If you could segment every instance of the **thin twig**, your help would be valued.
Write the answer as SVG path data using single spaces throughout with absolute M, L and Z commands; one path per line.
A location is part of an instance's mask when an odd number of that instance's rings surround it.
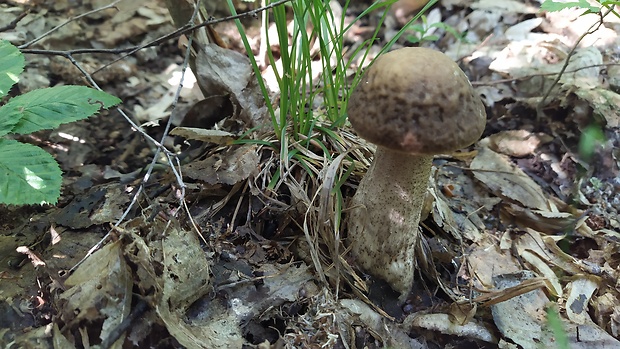
M 165 41 L 179 37 L 196 29 L 206 26 L 242 18 L 255 16 L 261 12 L 283 4 L 294 0 L 280 0 L 266 6 L 235 15 L 217 19 L 211 19 L 196 25 L 191 26 L 187 25 L 178 29 L 171 33 L 165 35 L 150 42 L 140 45 L 125 48 L 113 49 L 81 49 L 67 50 L 63 51 L 59 50 L 27 49 L 27 48 L 31 43 L 19 46 L 22 53 L 27 54 L 41 54 L 65 56 L 78 54 L 93 53 L 103 53 L 112 54 L 127 53 L 130 55 L 144 48 L 156 46 Z
M 177 155 L 167 149 L 163 144 L 170 131 L 172 118 L 169 118 L 165 128 L 160 143 L 150 136 L 118 107 L 115 109 L 127 120 L 129 124 L 151 142 L 156 145 L 156 150 L 144 176 L 130 203 L 121 216 L 107 233 L 96 245 L 92 247 L 82 259 L 69 270 L 72 272 L 88 258 L 105 244 L 111 234 L 125 219 L 134 207 L 150 178 L 159 157 L 160 152 L 164 152 L 169 165 L 181 190 L 181 194 L 179 199 L 181 207 L 185 208 L 189 216 L 189 212 L 185 199 L 185 190 L 186 186 L 182 178 L 180 162 Z M 172 105 L 173 109 L 176 107 L 183 85 L 185 74 L 188 64 L 190 55 L 192 36 L 189 36 L 189 42 L 187 47 L 183 64 L 181 78 L 174 97 Z M 89 73 L 84 70 L 70 53 L 67 58 L 76 66 L 94 88 L 101 90 Z M 194 223 L 198 235 L 202 238 L 202 234 Z M 195 10 L 194 16 L 197 14 Z
M 550 73 L 540 73 L 534 74 L 518 77 L 512 78 L 498 79 L 490 81 L 471 81 L 472 86 L 489 86 L 504 83 L 509 83 L 517 81 L 525 80 L 530 79 L 534 77 L 538 77 L 551 76 L 560 74 L 560 72 L 554 72 Z M 574 73 L 586 69 L 598 67 L 603 67 L 616 66 L 620 65 L 620 63 L 603 63 L 601 64 L 597 64 L 589 65 L 577 68 L 573 70 L 568 70 L 562 73 Z
M 18 23 L 26 16 L 31 12 L 32 8 L 28 8 L 20 14 L 8 24 L 2 27 L 0 27 L 0 32 L 4 32 L 10 30 L 15 29 Z

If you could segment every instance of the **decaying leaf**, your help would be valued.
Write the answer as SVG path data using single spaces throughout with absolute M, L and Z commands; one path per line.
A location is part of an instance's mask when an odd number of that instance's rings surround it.
M 199 241 L 194 232 L 182 230 L 171 225 L 166 231 L 166 235 L 162 244 L 164 271 L 162 276 L 163 288 L 163 297 L 166 301 L 173 309 L 181 311 L 185 310 L 195 301 L 206 294 L 210 287 L 210 261 L 206 258 L 206 254 L 201 247 Z
M 436 188 L 429 188 L 429 192 L 433 198 L 433 219 L 437 225 L 451 234 L 458 240 L 466 239 L 470 241 L 478 241 L 482 235 L 480 229 L 484 227 L 476 212 L 476 208 L 465 200 L 460 201 L 454 198 L 449 200 L 444 197 Z M 458 210 L 451 208 L 451 205 L 458 206 Z
M 550 301 L 542 290 L 538 288 L 498 303 L 491 306 L 492 315 L 496 325 L 504 337 L 510 339 L 524 348 L 536 348 L 538 343 L 549 343 L 553 340 L 553 336 L 552 332 L 544 327 L 545 321 L 545 308 Z M 518 287 L 528 279 L 536 278 L 534 274 L 528 271 L 524 271 L 519 273 L 500 275 L 494 278 L 494 283 L 499 290 Z
M 62 320 L 69 326 L 63 329 L 63 334 L 67 335 L 66 330 L 77 331 L 84 327 L 89 327 L 92 323 L 103 322 L 99 336 L 103 342 L 108 339 L 113 331 L 128 317 L 131 309 L 132 291 L 133 282 L 130 269 L 122 255 L 121 247 L 123 242 L 119 241 L 108 244 L 88 258 L 65 282 L 69 289 L 59 297 L 66 302 L 63 307 Z M 111 348 L 121 349 L 125 336 L 121 335 L 119 339 L 113 344 Z
M 620 110 L 618 107 L 620 104 L 620 96 L 619 94 L 604 88 L 583 89 L 579 89 L 575 90 L 575 94 L 581 98 L 589 102 L 595 113 L 599 115 L 605 119 L 608 128 L 616 128 L 620 126 Z
M 190 305 L 200 298 L 205 296 L 211 288 L 210 281 L 210 266 L 212 262 L 207 259 L 206 254 L 202 249 L 195 233 L 182 230 L 173 226 L 166 227 L 162 224 L 158 224 L 154 229 L 162 229 L 167 233 L 162 245 L 164 270 L 159 280 L 161 291 L 157 307 L 157 312 L 171 334 L 184 346 L 190 348 L 217 348 L 240 347 L 243 341 L 237 319 L 224 309 L 215 309 L 209 318 L 199 325 L 187 321 L 186 313 Z M 218 302 L 213 302 L 215 307 L 222 307 Z
M 255 172 L 258 168 L 259 159 L 256 145 L 247 144 L 239 147 L 232 147 L 220 154 L 214 155 L 204 160 L 191 162 L 183 167 L 183 172 L 185 176 L 197 180 L 201 180 L 210 184 L 225 184 L 232 185 L 246 179 Z

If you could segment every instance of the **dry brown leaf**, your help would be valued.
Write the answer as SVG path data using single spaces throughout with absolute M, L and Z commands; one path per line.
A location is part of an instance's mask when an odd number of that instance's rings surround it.
M 544 211 L 557 211 L 554 204 L 548 200 L 542 188 L 507 158 L 487 148 L 481 148 L 478 154 L 471 163 L 470 167 L 473 171 L 475 177 L 492 191 L 498 197 L 519 203 L 523 206 Z
M 545 210 L 535 210 L 521 207 L 517 205 L 509 203 L 502 206 L 502 220 L 507 224 L 515 224 L 523 228 L 530 228 L 548 234 L 561 234 L 567 231 L 574 229 L 578 220 L 573 214 L 566 212 L 552 212 Z
M 69 289 L 60 295 L 60 299 L 64 301 L 61 318 L 65 324 L 71 324 L 71 328 L 66 328 L 62 331 L 77 330 L 88 324 L 103 322 L 100 335 L 101 340 L 107 340 L 115 329 L 128 317 L 131 310 L 132 289 L 133 283 L 131 271 L 122 255 L 121 246 L 121 240 L 107 245 L 89 257 L 65 282 Z M 110 348 L 120 349 L 123 343 L 124 333 Z
M 220 154 L 216 154 L 204 160 L 193 162 L 183 166 L 183 175 L 196 180 L 200 180 L 210 184 L 223 184 L 232 185 L 246 179 L 258 170 L 259 166 L 259 159 L 256 145 L 248 144 L 242 146 L 230 148 Z
M 266 117 L 266 109 L 264 100 L 248 58 L 244 55 L 238 52 L 220 47 L 214 44 L 207 44 L 204 50 L 197 53 L 196 64 L 197 70 L 196 77 L 198 84 L 206 97 L 217 95 L 229 94 L 236 107 L 237 114 L 250 128 L 263 125 L 267 122 Z
M 487 238 L 473 245 L 471 251 L 466 255 L 464 265 L 467 268 L 462 271 L 460 276 L 471 280 L 472 286 L 481 291 L 494 289 L 493 278 L 497 275 L 515 273 L 522 270 L 516 259 L 511 255 L 509 250 L 499 250 L 496 239 Z M 470 274 L 463 274 L 466 272 Z
M 427 189 L 433 198 L 433 219 L 437 225 L 455 237 L 459 241 L 464 239 L 475 242 L 481 239 L 484 226 L 475 212 L 477 208 L 471 205 L 470 200 L 446 199 L 441 192 L 435 187 Z

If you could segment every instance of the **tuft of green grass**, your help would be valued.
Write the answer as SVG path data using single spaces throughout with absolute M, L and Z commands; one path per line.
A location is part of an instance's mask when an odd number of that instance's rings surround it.
M 343 211 L 345 206 L 342 188 L 358 166 L 368 166 L 369 146 L 347 130 L 347 105 L 351 93 L 361 79 L 363 70 L 371 58 L 372 48 L 379 44 L 381 29 L 389 14 L 388 10 L 397 0 L 375 1 L 348 24 L 345 20 L 345 15 L 352 1 L 348 0 L 338 9 L 330 7 L 330 0 L 294 0 L 262 13 L 262 29 L 264 34 L 272 21 L 275 26 L 275 38 L 262 35 L 267 46 L 265 62 L 274 70 L 278 91 L 270 91 L 261 75 L 260 63 L 253 53 L 244 28 L 239 20 L 235 22 L 252 65 L 265 101 L 271 122 L 271 128 L 258 131 L 253 139 L 243 138 L 237 143 L 253 143 L 271 150 L 267 160 L 263 162 L 256 182 L 266 184 L 262 190 L 272 200 L 278 200 L 273 195 L 283 186 L 287 187 L 294 205 L 306 212 L 303 223 L 298 223 L 304 232 L 312 261 L 322 281 L 335 285 L 337 295 L 341 277 L 363 298 L 364 284 L 341 254 L 345 249 L 340 238 Z M 359 21 L 368 16 L 378 17 L 374 31 L 366 41 L 352 46 L 345 46 L 345 34 Z M 431 0 L 419 13 L 379 50 L 379 54 L 388 51 L 396 41 L 406 33 L 407 27 L 439 0 Z M 277 40 L 280 47 L 279 58 L 272 52 L 270 40 Z M 231 14 L 237 14 L 231 0 L 227 0 Z M 273 0 L 263 0 L 262 6 L 270 4 Z M 279 203 L 284 207 L 291 204 Z
M 373 46 L 377 43 L 380 30 L 390 7 L 396 0 L 376 1 L 368 7 L 349 24 L 345 26 L 345 15 L 351 1 L 346 1 L 339 13 L 334 13 L 329 1 L 319 0 L 295 0 L 280 6 L 276 6 L 263 16 L 262 22 L 263 30 L 268 29 L 270 16 L 275 25 L 280 52 L 279 62 L 271 50 L 272 38 L 266 35 L 267 55 L 267 62 L 273 68 L 279 91 L 275 91 L 275 98 L 262 79 L 258 79 L 259 86 L 265 99 L 273 130 L 279 144 L 271 143 L 266 144 L 279 149 L 285 160 L 292 144 L 308 147 L 312 144 L 317 145 L 324 150 L 324 155 L 331 159 L 331 151 L 324 141 L 324 137 L 338 138 L 334 130 L 346 124 L 346 108 L 350 93 L 361 78 L 362 67 L 367 60 Z M 383 11 L 371 38 L 354 48 L 353 52 L 348 52 L 344 45 L 344 35 L 357 21 L 379 11 Z M 259 63 L 253 53 L 244 28 L 240 21 L 236 20 L 236 25 L 256 75 L 261 76 Z M 404 28 L 381 49 L 380 53 L 387 51 L 405 32 L 405 28 L 416 20 L 438 0 L 432 0 Z M 353 79 L 347 78 L 354 59 L 362 62 L 354 73 Z M 232 0 L 227 0 L 231 14 L 237 14 Z M 291 157 L 302 160 L 296 153 Z M 267 6 L 272 0 L 264 0 Z M 318 80 L 313 80 L 313 76 L 318 76 Z M 288 148 L 282 147 L 288 142 Z

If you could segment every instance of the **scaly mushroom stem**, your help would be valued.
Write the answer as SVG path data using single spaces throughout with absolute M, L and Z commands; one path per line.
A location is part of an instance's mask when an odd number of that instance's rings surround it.
M 412 287 L 416 262 L 415 249 L 418 242 L 418 226 L 422 207 L 424 203 L 433 157 L 428 155 L 415 155 L 394 151 L 378 146 L 372 164 L 360 183 L 350 205 L 351 209 L 348 215 L 348 243 L 357 262 L 369 273 L 386 281 L 401 294 L 400 300 L 404 301 Z

